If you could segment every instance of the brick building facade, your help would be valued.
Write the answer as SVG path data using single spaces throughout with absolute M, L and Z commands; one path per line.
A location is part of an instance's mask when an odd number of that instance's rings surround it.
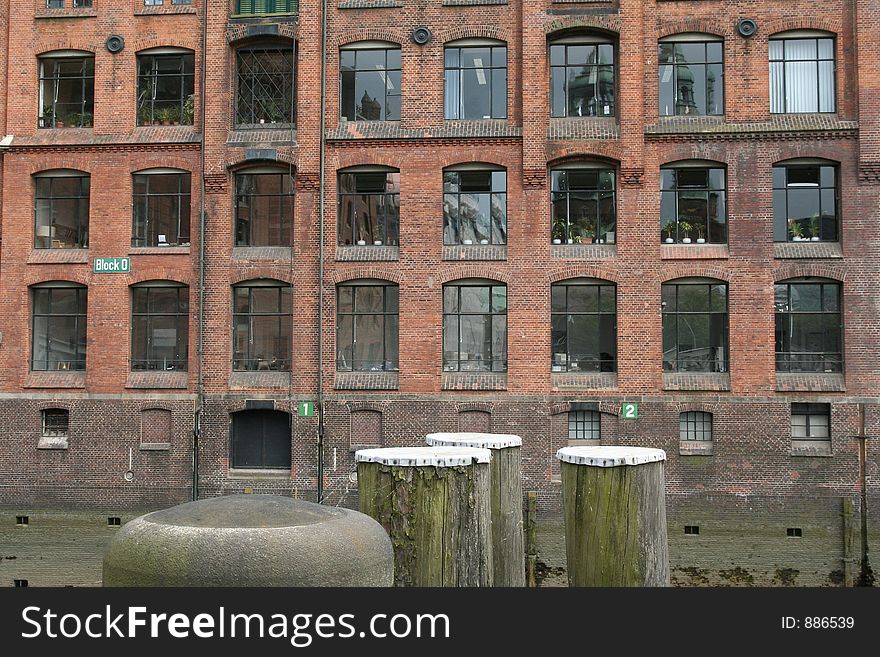
M 867 1 L 745 3 L 708 0 L 435 0 L 328 0 L 324 41 L 320 2 L 233 0 L 203 8 L 198 0 L 147 5 L 140 0 L 0 0 L 1 51 L 0 246 L 0 414 L 6 428 L 0 454 L 0 504 L 4 508 L 145 509 L 187 500 L 193 494 L 193 445 L 200 497 L 252 490 L 314 499 L 318 481 L 317 438 L 323 428 L 325 501 L 355 505 L 353 447 L 418 444 L 432 431 L 487 430 L 523 435 L 525 481 L 548 513 L 560 507 L 556 450 L 570 441 L 665 448 L 673 569 L 677 582 L 839 584 L 853 579 L 859 504 L 858 430 L 880 434 L 880 365 L 873 346 L 878 334 L 880 127 L 877 21 Z M 868 442 L 869 509 L 879 502 L 877 450 Z M 126 273 L 95 272 L 95 258 L 130 258 Z M 295 417 L 303 401 L 320 403 L 324 417 Z M 638 403 L 637 418 L 621 416 L 626 402 Z

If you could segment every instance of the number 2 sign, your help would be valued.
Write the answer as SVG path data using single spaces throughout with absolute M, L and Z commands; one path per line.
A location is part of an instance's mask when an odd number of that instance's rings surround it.
M 638 419 L 638 403 L 623 403 L 621 407 L 620 416 L 625 419 Z

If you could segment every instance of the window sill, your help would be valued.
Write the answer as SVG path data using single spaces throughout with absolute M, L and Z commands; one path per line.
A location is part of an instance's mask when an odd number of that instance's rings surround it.
M 468 6 L 491 5 L 507 5 L 509 0 L 442 0 L 442 6 Z
M 550 119 L 547 135 L 548 140 L 565 140 L 586 139 L 607 140 L 620 138 L 619 125 L 617 118 L 613 116 L 599 116 L 595 117 L 556 117 Z
M 833 457 L 832 449 L 830 440 L 808 440 L 792 439 L 791 445 L 790 456 L 795 457 Z
M 399 260 L 399 246 L 373 245 L 337 245 L 335 255 L 336 261 L 395 261 Z
M 502 261 L 507 259 L 507 246 L 502 244 L 477 244 L 469 245 L 463 244 L 461 245 L 444 245 L 442 248 L 442 260 L 457 261 L 465 260 L 472 261 Z
M 34 249 L 29 254 L 27 260 L 27 264 L 38 264 L 51 263 L 72 264 L 89 263 L 89 253 L 88 249 Z
M 663 243 L 661 246 L 661 259 L 725 259 L 729 258 L 729 247 L 725 244 L 671 244 Z
M 679 454 L 682 456 L 714 456 L 713 441 L 696 441 L 680 440 L 679 445 Z
M 278 13 L 265 13 L 243 14 L 234 14 L 230 16 L 230 20 L 247 20 L 276 19 L 286 19 L 295 20 L 298 16 L 298 12 L 282 12 Z
M 41 436 L 37 445 L 37 449 L 46 450 L 68 450 L 68 437 L 55 437 Z
M 36 9 L 35 14 L 35 19 L 60 18 L 76 18 L 97 17 L 97 9 L 93 7 L 89 8 L 78 8 L 66 7 L 53 9 L 44 6 Z
M 670 390 L 693 391 L 730 391 L 730 375 L 726 372 L 722 373 L 712 372 L 676 372 L 676 373 L 663 373 L 663 390 Z
M 228 479 L 243 479 L 247 480 L 264 479 L 290 479 L 291 475 L 288 469 L 243 468 L 230 468 L 228 474 Z
M 86 371 L 30 371 L 23 386 L 29 388 L 85 388 L 86 382 Z
M 190 246 L 154 246 L 152 247 L 131 247 L 129 251 L 129 255 L 186 255 L 190 254 Z
M 293 255 L 293 251 L 292 247 L 273 246 L 268 247 L 233 247 L 233 260 L 291 260 Z
M 134 16 L 171 14 L 169 15 L 182 14 L 196 14 L 197 11 L 194 5 L 170 5 L 150 6 L 143 6 L 134 11 Z
M 551 384 L 554 390 L 563 389 L 613 389 L 618 387 L 617 372 L 562 372 L 560 373 L 551 373 Z
M 599 447 L 602 443 L 601 439 L 569 439 L 567 442 L 567 446 L 572 447 Z
M 845 379 L 843 373 L 776 373 L 776 390 L 782 392 L 846 392 Z
M 188 373 L 179 371 L 145 371 L 141 372 L 129 372 L 125 388 L 146 389 L 184 389 L 188 387 Z
M 291 380 L 291 376 L 289 372 L 258 371 L 235 371 L 231 373 L 229 380 L 229 387 L 232 389 L 246 389 L 263 388 L 286 389 L 290 386 Z
M 391 8 L 401 8 L 405 5 L 399 0 L 340 0 L 336 8 L 343 10 L 348 9 L 368 9 Z
M 589 260 L 614 258 L 617 254 L 616 244 L 551 244 L 551 257 L 563 259 L 576 259 Z
M 837 242 L 823 242 L 801 241 L 799 242 L 778 242 L 774 243 L 774 258 L 779 259 L 836 258 L 843 258 L 841 243 Z
M 166 451 L 170 451 L 171 447 L 170 443 L 165 442 L 163 443 L 141 443 L 139 447 L 139 451 L 151 451 L 155 452 Z
M 399 373 L 379 371 L 375 372 L 365 371 L 360 371 L 356 372 L 335 372 L 334 389 L 339 390 L 395 390 L 399 389 Z
M 442 390 L 507 390 L 507 373 L 477 372 L 445 372 L 442 374 L 441 387 Z

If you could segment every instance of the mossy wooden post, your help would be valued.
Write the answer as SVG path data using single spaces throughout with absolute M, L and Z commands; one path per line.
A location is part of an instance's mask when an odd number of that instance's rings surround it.
M 664 470 L 665 452 L 659 449 L 605 446 L 601 447 L 567 447 L 557 451 L 557 458 L 561 461 L 567 564 L 569 586 L 657 587 L 670 585 L 665 498 Z
M 485 449 L 462 447 L 413 447 L 357 450 L 360 510 L 378 521 L 390 535 L 395 559 L 395 586 L 452 587 L 491 586 L 493 579 L 489 478 L 490 452 Z
M 493 587 L 525 587 L 525 554 L 523 534 L 523 507 L 521 451 L 522 440 L 519 436 L 505 434 L 459 432 L 455 433 L 434 433 L 426 436 L 427 444 L 433 446 L 462 446 L 489 449 L 492 456 L 490 466 L 490 499 L 493 555 Z

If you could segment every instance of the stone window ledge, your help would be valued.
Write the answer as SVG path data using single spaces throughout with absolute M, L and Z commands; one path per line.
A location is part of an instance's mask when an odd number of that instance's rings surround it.
M 842 247 L 839 242 L 802 241 L 800 242 L 774 242 L 774 257 L 777 259 L 807 259 L 811 258 L 826 259 L 830 258 L 835 259 L 839 259 L 843 257 Z
M 37 445 L 37 449 L 52 450 L 68 450 L 68 437 L 59 437 L 55 436 L 51 437 L 47 436 L 41 436 Z
M 555 258 L 568 259 L 588 260 L 614 258 L 617 254 L 616 244 L 551 244 L 551 257 Z
M 444 245 L 442 248 L 442 259 L 455 261 L 466 260 L 492 260 L 494 261 L 507 259 L 507 245 L 478 244 L 473 245 Z
M 617 388 L 618 384 L 617 373 L 613 373 L 607 372 L 603 373 L 563 372 L 555 372 L 551 374 L 551 384 L 554 389 L 594 389 L 598 388 L 609 389 Z
M 399 246 L 373 245 L 337 245 L 335 255 L 337 261 L 347 261 L 351 262 L 358 261 L 395 261 L 399 260 Z
M 776 373 L 776 391 L 791 392 L 842 392 L 846 391 L 843 373 Z
M 442 6 L 468 6 L 491 5 L 507 5 L 509 0 L 442 0 Z
M 667 244 L 665 243 L 661 245 L 661 259 L 725 259 L 729 258 L 729 249 L 727 244 Z
M 338 9 L 368 9 L 391 8 L 401 8 L 405 5 L 399 0 L 340 0 L 337 6 Z
M 229 379 L 229 387 L 235 389 L 273 388 L 278 389 L 285 389 L 289 387 L 291 380 L 291 376 L 289 372 L 258 371 L 243 371 L 241 372 L 232 372 Z
M 184 389 L 188 387 L 188 373 L 184 371 L 147 371 L 143 372 L 129 372 L 125 386 L 126 388 L 149 389 Z
M 80 264 L 89 262 L 89 251 L 86 249 L 34 249 L 28 255 L 27 260 L 27 264 Z
M 339 390 L 397 390 L 399 387 L 399 376 L 398 372 L 336 372 L 334 382 L 334 389 Z
M 679 445 L 679 454 L 682 456 L 714 456 L 713 442 L 710 440 L 680 440 Z
M 285 469 L 265 469 L 255 468 L 251 469 L 235 468 L 230 468 L 228 475 L 229 479 L 257 480 L 262 479 L 290 479 L 290 471 Z
M 274 246 L 267 247 L 234 247 L 232 256 L 233 260 L 290 260 L 294 250 L 290 247 Z
M 28 375 L 23 387 L 32 388 L 85 388 L 86 384 L 86 371 L 30 371 Z
M 797 457 L 833 457 L 832 448 L 830 440 L 806 440 L 792 439 L 791 445 L 790 456 Z
M 35 19 L 68 18 L 77 18 L 98 17 L 97 8 L 93 7 L 87 8 L 75 8 L 71 7 L 57 8 L 50 8 L 43 6 L 36 9 L 35 14 Z
M 507 390 L 507 373 L 469 372 L 444 372 L 442 375 L 441 390 Z
M 381 448 L 384 446 L 381 444 L 369 444 L 365 443 L 363 444 L 351 444 L 348 451 L 352 454 L 360 450 Z
M 170 4 L 172 0 L 165 0 L 169 5 L 149 6 L 141 6 L 133 12 L 135 16 L 152 15 L 160 15 L 167 14 L 171 15 L 186 14 L 196 14 L 197 11 L 194 5 L 176 5 Z
M 597 447 L 602 445 L 601 439 L 569 439 L 567 442 L 567 446 L 574 447 Z
M 554 117 L 550 118 L 547 134 L 548 140 L 557 140 L 594 139 L 598 140 L 619 139 L 620 135 L 618 119 L 612 116 L 598 116 L 596 117 Z
M 170 451 L 171 447 L 170 443 L 165 442 L 163 443 L 141 443 L 139 447 L 140 451 Z
M 663 373 L 663 390 L 672 390 L 713 391 L 730 391 L 730 377 L 729 373 L 696 372 L 680 372 L 676 373 Z
M 131 247 L 129 250 L 129 255 L 190 255 L 190 248 L 189 244 L 184 246 L 165 246 L 143 247 Z

